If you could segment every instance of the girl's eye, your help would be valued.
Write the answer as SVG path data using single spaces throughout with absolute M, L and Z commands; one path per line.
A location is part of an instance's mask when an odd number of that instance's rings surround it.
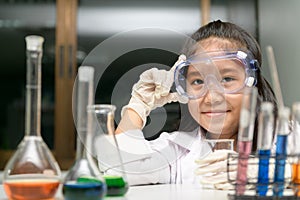
M 230 77 L 224 77 L 221 82 L 224 83 L 231 82 L 229 81 L 234 81 L 234 78 Z
M 199 79 L 194 80 L 192 81 L 192 85 L 199 85 L 204 83 L 203 80 Z

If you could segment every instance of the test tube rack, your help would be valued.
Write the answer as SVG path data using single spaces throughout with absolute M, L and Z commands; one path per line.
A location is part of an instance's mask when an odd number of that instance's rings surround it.
M 260 157 L 255 154 L 251 154 L 248 158 L 247 182 L 245 186 L 246 190 L 243 195 L 232 194 L 228 194 L 228 199 L 231 200 L 300 200 L 300 182 L 296 184 L 292 177 L 293 171 L 292 166 L 293 160 L 300 160 L 300 155 L 288 155 L 280 159 L 285 159 L 285 173 L 286 173 L 284 181 L 282 184 L 284 185 L 284 192 L 282 196 L 273 195 L 272 189 L 278 185 L 273 180 L 274 176 L 276 155 L 271 155 L 267 157 Z M 227 170 L 228 180 L 233 186 L 237 187 L 236 180 L 236 175 L 233 175 L 229 172 L 237 168 L 238 158 L 239 160 L 239 154 L 228 154 L 227 166 Z M 263 160 L 264 159 L 269 161 L 269 181 L 263 184 L 258 183 L 258 177 L 259 159 Z M 258 195 L 257 190 L 259 186 L 268 186 L 268 192 L 266 196 L 262 196 Z

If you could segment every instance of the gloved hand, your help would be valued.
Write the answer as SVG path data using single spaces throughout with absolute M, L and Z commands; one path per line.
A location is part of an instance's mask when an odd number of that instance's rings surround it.
M 143 122 L 143 128 L 146 123 L 146 117 L 150 114 L 151 110 L 164 105 L 167 103 L 179 101 L 181 103 L 187 103 L 188 101 L 187 97 L 180 96 L 177 92 L 173 93 L 170 93 L 170 89 L 174 81 L 174 71 L 177 65 L 181 62 L 186 60 L 185 55 L 180 55 L 177 61 L 169 71 L 163 70 L 158 70 L 157 68 L 153 68 L 142 73 L 138 82 L 133 86 L 132 91 L 132 96 L 128 104 L 122 108 L 121 115 L 122 117 L 126 109 L 130 108 L 134 110 L 141 118 Z
M 202 177 L 200 179 L 201 184 L 205 187 L 212 187 L 218 189 L 221 187 L 226 190 L 227 189 L 233 189 L 233 187 L 228 181 L 228 177 L 227 170 L 228 170 L 230 178 L 231 177 L 236 177 L 235 174 L 237 169 L 237 165 L 233 164 L 227 169 L 228 157 L 228 153 L 232 154 L 237 155 L 237 152 L 230 150 L 215 150 L 215 151 L 211 153 L 202 159 L 196 160 L 195 162 L 200 166 L 196 169 L 195 174 Z M 235 163 L 235 160 L 230 161 Z

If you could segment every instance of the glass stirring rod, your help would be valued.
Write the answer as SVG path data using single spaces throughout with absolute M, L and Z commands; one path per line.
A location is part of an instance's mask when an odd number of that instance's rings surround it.
M 261 106 L 261 110 L 259 115 L 258 128 L 257 152 L 258 154 L 259 160 L 258 167 L 259 165 L 258 172 L 258 178 L 256 191 L 259 196 L 266 196 L 267 190 L 268 192 L 269 174 L 269 162 L 271 151 L 272 140 L 274 128 L 274 123 L 273 104 L 270 102 L 262 102 Z
M 290 109 L 287 107 L 282 107 L 284 108 L 280 108 L 278 113 L 279 115 L 278 124 L 278 128 L 276 144 L 276 151 L 275 164 L 274 181 L 273 194 L 276 196 L 283 196 L 284 186 L 285 165 L 286 158 L 287 154 L 287 137 L 290 131 L 289 127 L 289 123 Z
M 255 117 L 255 111 L 257 100 L 257 88 L 253 87 L 254 88 L 245 88 L 240 116 L 239 130 L 238 135 L 238 163 L 237 176 L 236 195 L 243 195 L 245 191 L 247 182 L 247 177 L 248 159 L 250 154 L 252 150 L 252 144 L 254 127 Z

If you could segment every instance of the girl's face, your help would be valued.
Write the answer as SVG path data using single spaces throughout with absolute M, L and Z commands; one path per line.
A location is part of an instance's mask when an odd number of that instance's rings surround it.
M 194 119 L 205 129 L 212 134 L 210 137 L 219 138 L 233 138 L 237 135 L 238 131 L 240 112 L 242 104 L 243 91 L 239 91 L 239 93 L 230 94 L 226 94 L 219 90 L 213 89 L 209 89 L 203 96 L 199 98 L 188 102 L 188 107 L 191 114 Z M 200 42 L 202 49 L 201 51 L 218 51 L 228 49 L 231 45 L 231 48 L 238 48 L 233 45 L 227 40 L 215 38 L 209 38 Z M 222 62 L 217 64 L 222 66 Z

